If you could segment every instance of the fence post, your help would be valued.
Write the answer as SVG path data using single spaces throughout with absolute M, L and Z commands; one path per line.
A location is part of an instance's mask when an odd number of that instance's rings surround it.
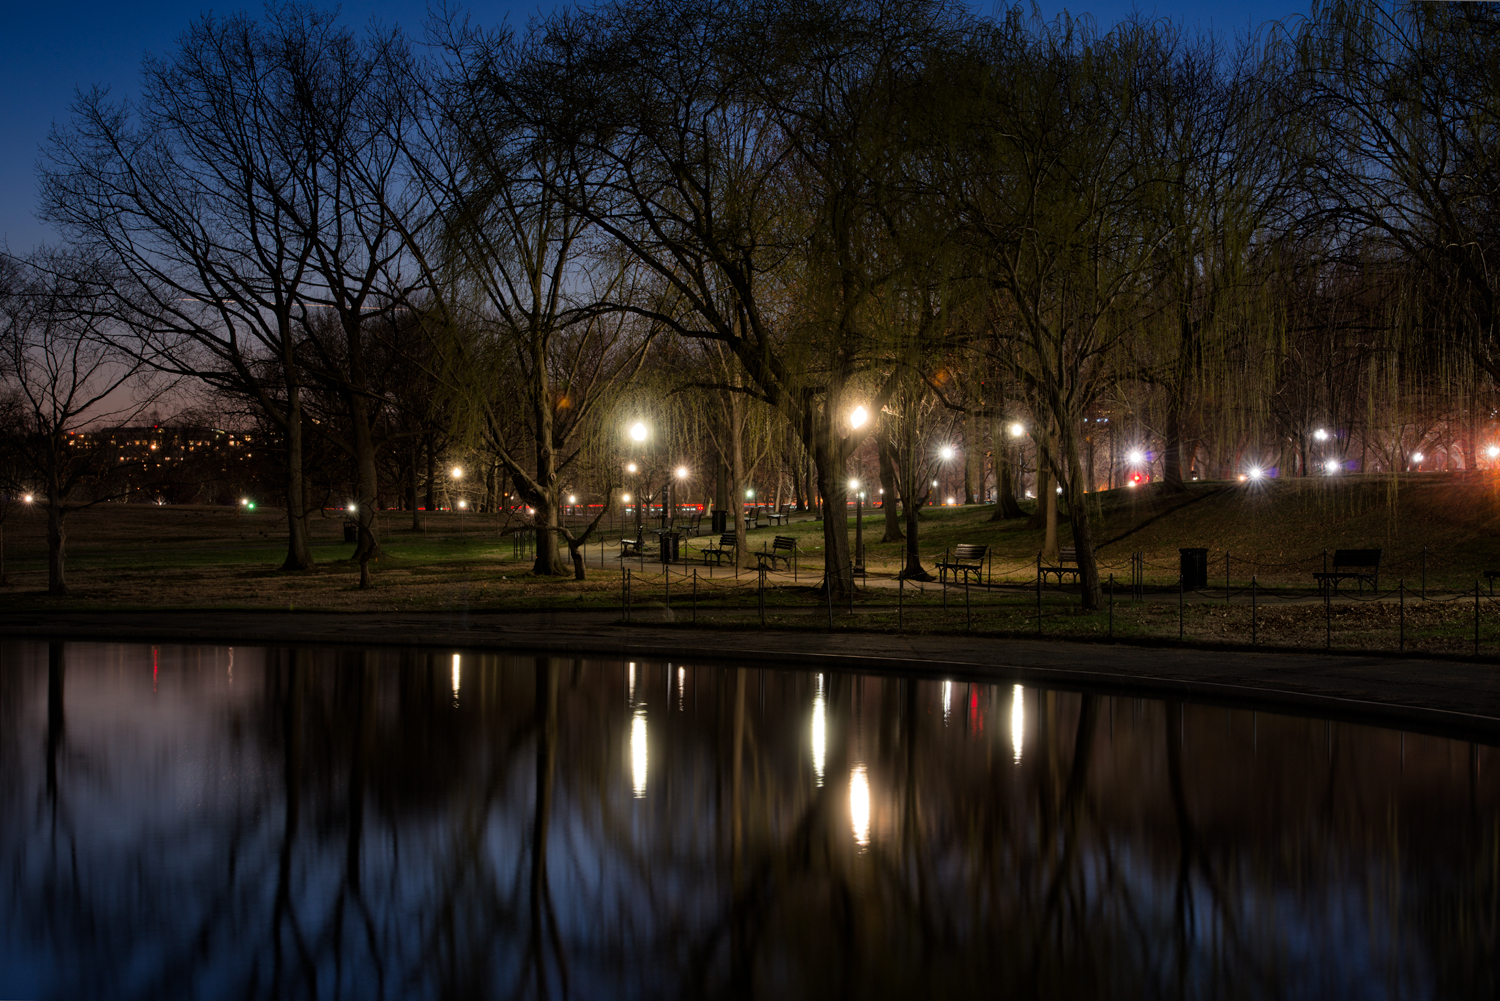
M 898 575 L 898 631 L 904 631 L 904 575 Z
M 1184 640 L 1184 617 L 1185 595 L 1185 575 L 1180 574 L 1179 579 L 1179 640 Z
M 1333 586 L 1325 586 L 1324 592 L 1325 598 L 1325 649 L 1331 649 L 1331 595 L 1333 590 Z
M 1113 613 L 1114 579 L 1112 572 L 1109 577 L 1109 619 L 1108 634 L 1111 641 L 1113 637 L 1113 622 L 1114 618 Z
M 1230 553 L 1226 549 L 1226 604 L 1230 604 Z
M 833 629 L 834 619 L 833 615 L 832 586 L 830 577 L 825 571 L 825 590 L 827 599 L 828 617 L 828 624 L 830 631 Z
M 1421 553 L 1421 596 L 1422 600 L 1426 601 L 1426 561 L 1427 547 L 1423 546 Z
M 1404 652 L 1404 577 L 1398 583 L 1399 616 L 1398 649 L 1400 652 Z
M 692 623 L 696 626 L 696 609 L 698 582 L 698 572 L 695 567 L 693 571 L 692 596 L 691 600 L 692 616 Z
M 965 576 L 965 600 L 966 622 L 966 632 L 970 632 L 972 628 L 971 617 L 969 579 L 966 571 Z M 1477 615 L 1477 596 L 1476 598 L 1476 617 Z M 1477 635 L 1477 625 L 1476 627 L 1476 637 Z
M 945 612 L 947 608 L 946 568 L 941 566 L 940 571 L 940 588 L 942 592 L 942 607 Z M 945 548 L 943 563 L 946 564 L 949 562 L 948 549 Z
M 765 626 L 765 587 L 766 569 L 763 563 L 758 570 L 758 586 L 759 602 L 760 624 L 763 629 Z
M 1036 602 L 1037 624 L 1037 632 L 1038 636 L 1042 636 L 1042 590 L 1041 565 L 1041 557 L 1039 552 L 1037 559 L 1036 584 Z
M 1251 583 L 1252 599 L 1252 645 L 1257 645 L 1257 590 L 1258 586 L 1257 577 L 1253 574 Z
M 664 564 L 665 586 L 665 608 L 671 609 L 670 580 L 670 564 Z
M 1477 657 L 1479 653 L 1480 639 L 1480 583 L 1476 580 L 1474 592 L 1475 593 L 1474 608 L 1474 655 Z
M 628 624 L 631 620 L 631 585 L 632 583 L 631 572 L 627 567 L 625 570 L 625 618 Z

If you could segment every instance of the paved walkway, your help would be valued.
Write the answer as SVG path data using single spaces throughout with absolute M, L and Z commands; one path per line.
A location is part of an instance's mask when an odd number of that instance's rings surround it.
M 640 613 L 633 625 L 620 624 L 614 612 L 454 613 L 120 612 L 25 611 L 0 613 L 0 636 L 145 642 L 263 645 L 284 643 L 405 645 L 563 655 L 629 656 L 643 659 L 710 660 L 1032 682 L 1204 701 L 1230 701 L 1318 713 L 1500 742 L 1500 665 L 1378 656 L 1160 648 L 1119 644 L 875 633 L 692 628 L 670 620 L 670 609 Z

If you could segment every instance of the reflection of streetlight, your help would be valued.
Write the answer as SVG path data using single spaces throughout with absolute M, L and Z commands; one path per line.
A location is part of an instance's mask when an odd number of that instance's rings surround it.
M 816 677 L 816 687 L 814 696 L 811 739 L 813 763 L 817 787 L 822 787 L 824 779 L 824 770 L 826 755 L 826 699 L 823 688 L 823 675 L 819 673 Z
M 1014 763 L 1019 764 L 1021 760 L 1024 743 L 1025 717 L 1024 702 L 1024 687 L 1016 683 L 1013 687 L 1013 699 L 1011 715 L 1011 734 Z
M 851 771 L 850 790 L 850 803 L 852 827 L 855 840 L 859 846 L 864 847 L 870 845 L 871 799 L 867 770 L 865 764 L 859 764 Z

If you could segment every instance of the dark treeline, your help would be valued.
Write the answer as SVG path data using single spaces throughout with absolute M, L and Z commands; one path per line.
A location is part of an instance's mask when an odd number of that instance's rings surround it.
M 362 562 L 380 551 L 380 511 L 444 506 L 461 476 L 476 506 L 524 515 L 540 574 L 584 573 L 578 551 L 625 496 L 664 499 L 682 466 L 695 497 L 739 513 L 743 496 L 823 511 L 825 576 L 836 593 L 854 587 L 845 511 L 855 489 L 887 498 L 886 536 L 917 550 L 918 508 L 953 497 L 1035 520 L 1055 550 L 1061 518 L 1078 551 L 1086 607 L 1099 601 L 1088 495 L 1139 476 L 1170 492 L 1194 478 L 1480 468 L 1489 457 L 1500 363 L 1496 311 L 1500 11 L 1493 4 L 1316 4 L 1308 17 L 1233 43 L 1144 19 L 1102 30 L 1065 18 L 1046 23 L 1016 8 L 989 18 L 934 0 L 623 2 L 560 11 L 517 32 L 458 19 L 430 24 L 420 46 L 397 31 L 350 32 L 328 12 L 294 5 L 193 23 L 170 54 L 146 60 L 139 100 L 87 91 L 46 147 L 40 212 L 63 235 L 64 249 L 4 262 L 5 436 L 24 457 L 0 465 L 44 496 L 57 521 L 54 588 L 62 588 L 62 521 L 70 506 L 103 498 L 82 462 L 59 471 L 66 433 L 101 424 L 93 400 L 192 384 L 224 418 L 277 443 L 291 570 L 311 565 L 306 518 L 331 501 L 354 509 Z

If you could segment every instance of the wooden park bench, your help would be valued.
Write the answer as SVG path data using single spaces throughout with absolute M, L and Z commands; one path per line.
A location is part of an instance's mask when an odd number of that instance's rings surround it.
M 1076 582 L 1081 571 L 1077 564 L 1076 547 L 1062 547 L 1059 551 L 1059 557 L 1056 565 L 1050 566 L 1043 564 L 1041 555 L 1038 556 L 1038 570 L 1039 578 L 1044 584 L 1048 575 L 1056 575 L 1059 588 L 1063 583 L 1063 575 L 1070 574 Z
M 737 550 L 737 543 L 735 533 L 731 531 L 722 533 L 717 544 L 706 547 L 701 551 L 706 562 L 711 556 L 715 561 L 715 565 L 720 565 L 723 558 L 727 556 L 733 557 Z
M 1331 570 L 1313 574 L 1322 592 L 1331 587 L 1336 591 L 1340 581 L 1351 578 L 1356 579 L 1361 593 L 1364 581 L 1372 583 L 1372 589 L 1378 593 L 1378 572 L 1382 550 L 1378 548 L 1368 549 L 1335 549 Z
M 963 543 L 957 546 L 953 551 L 951 560 L 945 550 L 944 559 L 937 564 L 940 571 L 940 583 L 946 583 L 947 572 L 952 571 L 957 582 L 961 573 L 966 583 L 971 573 L 977 579 L 982 580 L 983 562 L 987 553 L 988 545 Z
M 621 549 L 619 558 L 633 557 L 643 555 L 643 542 L 642 533 L 638 530 L 637 536 L 633 539 L 625 538 L 620 539 Z
M 701 530 L 702 510 L 698 509 L 689 516 L 682 518 L 678 530 L 686 535 L 695 536 Z
M 762 566 L 768 565 L 774 570 L 776 560 L 780 560 L 789 568 L 796 551 L 796 541 L 794 537 L 782 536 L 776 536 L 768 551 L 763 545 L 762 550 L 754 554 Z
M 776 511 L 767 513 L 767 517 L 772 525 L 782 525 L 788 523 L 792 512 L 792 504 L 784 504 Z

